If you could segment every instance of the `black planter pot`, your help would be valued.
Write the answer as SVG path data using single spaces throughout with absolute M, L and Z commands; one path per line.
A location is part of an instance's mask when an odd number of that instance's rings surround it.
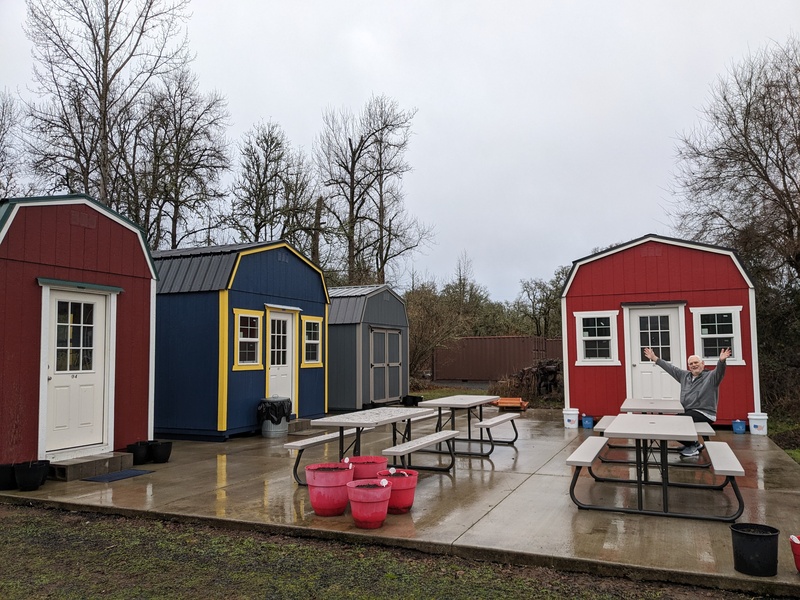
M 141 441 L 129 444 L 126 448 L 126 451 L 133 454 L 133 464 L 136 465 L 147 463 L 149 459 L 149 454 L 150 442 L 146 441 Z
M 40 485 L 44 485 L 46 481 L 49 476 L 50 470 L 50 461 L 48 460 L 37 461 L 45 464 L 45 469 L 43 470 L 43 474 L 42 478 L 41 483 Z
M 172 448 L 172 441 L 158 441 L 158 442 L 150 444 L 150 454 L 151 458 L 154 463 L 167 463 L 170 457 Z
M 14 464 L 2 464 L 0 467 L 0 490 L 17 490 L 17 485 L 14 470 Z
M 28 461 L 30 462 L 19 463 L 14 465 L 14 473 L 18 489 L 21 491 L 33 491 L 38 489 L 46 479 L 49 471 L 49 461 Z

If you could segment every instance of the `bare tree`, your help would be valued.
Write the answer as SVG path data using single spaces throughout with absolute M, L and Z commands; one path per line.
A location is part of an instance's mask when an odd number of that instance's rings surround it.
M 379 268 L 385 274 L 386 261 L 403 253 L 391 248 L 392 237 L 398 229 L 407 233 L 414 222 L 410 221 L 401 228 L 395 216 L 401 212 L 397 185 L 391 186 L 393 180 L 400 178 L 409 169 L 402 158 L 415 110 L 401 111 L 395 103 L 382 96 L 371 98 L 360 115 L 356 116 L 346 109 L 338 111 L 330 110 L 323 114 L 323 130 L 317 140 L 314 153 L 322 185 L 328 189 L 329 213 L 334 222 L 329 228 L 337 232 L 346 248 L 342 261 L 348 284 L 356 284 L 377 281 Z M 379 214 L 381 202 L 393 204 L 395 210 Z M 418 242 L 410 234 L 405 243 L 411 251 Z M 382 167 L 375 160 L 380 156 L 385 161 Z
M 21 110 L 14 97 L 6 91 L 0 91 L 0 198 L 10 197 L 22 193 L 22 184 L 20 177 L 23 165 L 19 150 L 18 128 L 21 121 Z
M 411 121 L 416 113 L 416 109 L 402 111 L 396 101 L 384 96 L 377 96 L 370 99 L 365 109 L 365 118 L 371 125 L 369 129 L 375 131 L 374 140 L 369 150 L 370 160 L 375 176 L 370 195 L 373 206 L 372 217 L 374 242 L 372 250 L 377 283 L 386 283 L 387 269 L 396 259 L 409 253 L 430 240 L 433 230 L 407 214 L 403 203 L 402 178 L 412 168 L 405 159 L 411 135 Z M 395 124 L 389 127 L 385 124 Z
M 798 409 L 796 390 L 800 382 L 800 362 L 795 351 L 800 340 L 800 326 L 796 317 L 800 310 L 800 41 L 792 36 L 784 45 L 774 43 L 748 56 L 714 84 L 709 104 L 702 111 L 704 123 L 681 137 L 678 157 L 680 161 L 676 185 L 678 197 L 674 212 L 678 231 L 695 239 L 727 245 L 737 250 L 754 281 L 758 297 L 759 347 L 763 408 L 797 416 Z
M 249 242 L 274 240 L 282 237 L 285 227 L 284 183 L 287 179 L 290 149 L 285 133 L 277 123 L 271 122 L 256 124 L 253 129 L 245 133 L 239 145 L 239 170 L 232 187 L 233 202 L 231 215 L 229 219 L 230 226 L 236 231 L 241 241 Z
M 177 248 L 187 243 L 194 245 L 208 245 L 214 242 L 213 233 L 221 227 L 223 216 L 218 203 L 224 196 L 220 178 L 230 168 L 225 135 L 229 116 L 225 99 L 215 92 L 203 94 L 199 91 L 196 77 L 185 68 L 169 75 L 160 90 L 154 93 L 147 110 L 146 129 L 150 144 L 149 153 L 145 158 L 155 184 L 154 191 L 162 200 L 159 223 L 163 231 L 150 243 L 155 247 Z
M 489 301 L 488 291 L 474 280 L 472 261 L 464 250 L 458 258 L 453 278 L 443 286 L 441 294 L 450 307 L 452 312 L 459 324 L 459 335 L 463 336 L 476 335 L 475 326 L 482 312 L 486 307 Z
M 548 281 L 541 279 L 529 279 L 520 281 L 521 290 L 515 302 L 515 306 L 523 319 L 531 324 L 533 336 L 560 337 L 561 333 L 561 293 L 569 271 L 569 267 L 563 266 L 556 269 L 553 277 Z
M 291 153 L 289 157 L 283 183 L 283 193 L 285 208 L 285 226 L 281 235 L 282 239 L 288 241 L 311 258 L 312 262 L 325 269 L 330 261 L 330 244 L 322 245 L 328 238 L 326 227 L 327 221 L 326 205 L 319 191 L 314 169 L 308 158 L 300 149 Z M 323 254 L 322 248 L 328 250 Z
M 417 376 L 422 372 L 431 368 L 433 355 L 436 348 L 446 345 L 460 335 L 463 335 L 463 321 L 459 314 L 454 311 L 453 305 L 442 296 L 434 280 L 420 281 L 412 273 L 412 284 L 404 296 L 409 324 L 409 368 L 411 376 Z
M 704 123 L 680 138 L 677 192 L 680 198 L 674 210 L 678 231 L 697 239 L 732 246 L 741 252 L 749 266 L 766 274 L 788 266 L 796 277 L 800 272 L 800 45 L 797 38 L 790 38 L 785 45 L 774 44 L 751 55 L 718 80 L 712 89 L 711 101 L 702 111 Z
M 171 73 L 188 62 L 187 39 L 179 37 L 189 0 L 26 0 L 28 11 L 26 32 L 34 47 L 34 80 L 43 103 L 28 103 L 28 112 L 32 122 L 31 150 L 38 175 L 49 177 L 52 188 L 89 193 L 108 205 L 114 193 L 112 179 L 120 155 L 112 136 L 121 126 L 118 119 L 130 117 L 131 108 L 153 79 Z

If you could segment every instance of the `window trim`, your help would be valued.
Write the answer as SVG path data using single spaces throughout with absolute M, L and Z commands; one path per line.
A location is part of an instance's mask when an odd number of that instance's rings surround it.
M 260 370 L 264 370 L 263 349 L 263 333 L 264 311 L 234 308 L 235 337 L 233 371 Z M 252 338 L 240 338 L 240 317 L 256 317 L 258 320 L 258 328 L 257 349 L 256 354 L 257 358 L 257 362 L 253 363 L 244 363 L 240 362 L 240 343 L 245 340 L 250 342 Z
M 305 316 L 301 315 L 302 347 L 301 368 L 321 368 L 323 365 L 323 324 L 324 320 L 323 317 L 311 316 Z M 317 323 L 319 327 L 319 339 L 314 341 L 308 341 L 306 326 L 309 323 Z M 306 353 L 307 347 L 311 344 L 316 345 L 318 350 L 318 355 L 319 360 L 315 361 L 306 361 Z
M 732 350 L 733 354 L 726 362 L 729 365 L 746 365 L 742 352 L 742 341 L 741 320 L 742 306 L 713 306 L 709 307 L 689 307 L 692 314 L 693 326 L 694 355 L 702 349 L 701 319 L 701 315 L 729 313 L 732 315 L 733 327 L 732 339 L 733 338 Z M 714 365 L 718 364 L 718 357 L 713 357 L 705 358 L 701 356 L 705 364 Z
M 575 324 L 576 356 L 575 366 L 620 366 L 619 353 L 618 320 L 619 310 L 611 311 L 588 311 L 574 312 Z M 609 340 L 610 346 L 611 357 L 602 359 L 596 358 L 586 358 L 585 353 L 584 339 L 581 334 L 583 327 L 583 318 L 596 318 L 609 317 L 611 331 Z

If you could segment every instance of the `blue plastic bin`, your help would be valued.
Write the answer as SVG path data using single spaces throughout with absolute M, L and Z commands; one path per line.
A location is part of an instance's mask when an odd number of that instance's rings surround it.
M 594 424 L 594 420 L 592 416 L 582 416 L 582 424 L 583 428 L 588 429 L 592 429 Z
M 746 430 L 746 425 L 745 421 L 741 420 L 732 421 L 733 432 L 736 434 L 744 434 Z

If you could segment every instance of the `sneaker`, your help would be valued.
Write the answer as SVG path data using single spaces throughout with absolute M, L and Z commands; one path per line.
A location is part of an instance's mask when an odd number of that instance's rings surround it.
M 699 455 L 700 451 L 703 449 L 703 445 L 699 444 L 700 443 L 696 443 L 686 447 L 679 452 L 682 457 L 690 457 Z

